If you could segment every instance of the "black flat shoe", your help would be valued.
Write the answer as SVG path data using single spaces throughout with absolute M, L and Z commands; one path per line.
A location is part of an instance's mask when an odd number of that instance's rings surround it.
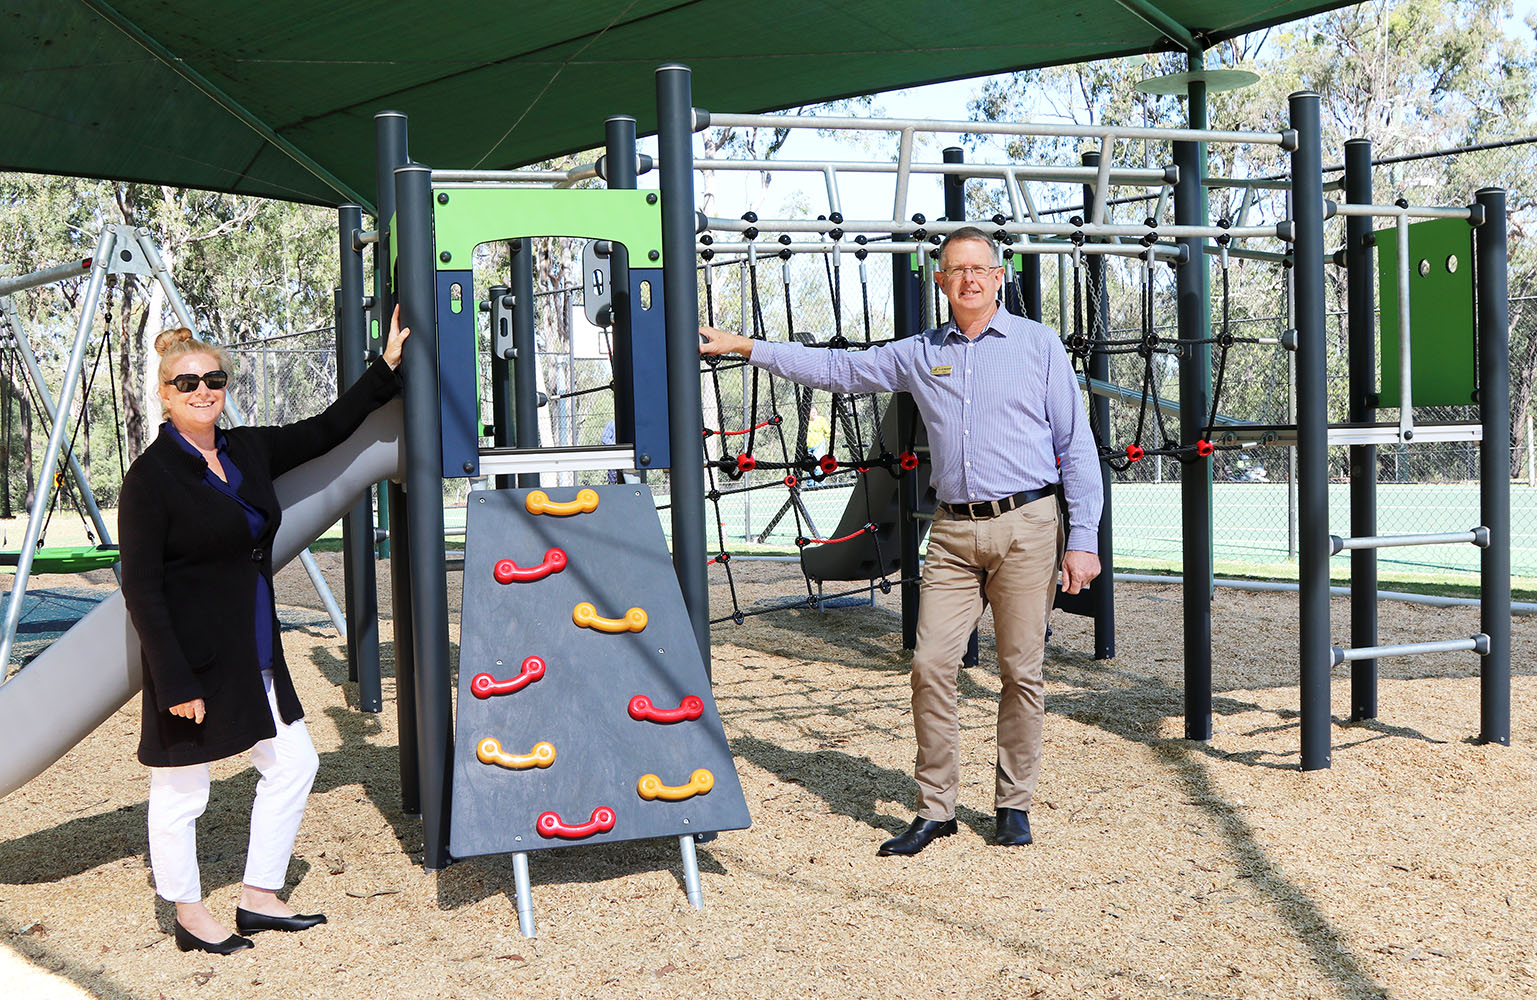
M 254 942 L 247 938 L 234 934 L 219 942 L 208 942 L 194 935 L 177 921 L 174 926 L 174 938 L 181 952 L 200 951 L 220 955 L 226 955 L 246 949 L 254 947 Z
M 241 934 L 252 934 L 263 931 L 272 930 L 290 932 L 301 931 L 328 921 L 324 914 L 298 914 L 288 917 L 263 914 L 236 907 L 236 927 Z
M 995 843 L 1000 846 L 1023 846 L 1031 844 L 1033 840 L 1029 824 L 1027 811 L 1008 808 L 997 809 Z
M 917 817 L 902 834 L 883 843 L 878 850 L 878 856 L 912 856 L 920 852 L 934 840 L 956 834 L 957 824 L 954 818 L 943 821 L 935 821 Z

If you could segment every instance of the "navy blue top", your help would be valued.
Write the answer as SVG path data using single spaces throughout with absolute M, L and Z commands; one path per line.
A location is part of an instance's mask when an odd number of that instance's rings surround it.
M 227 479 L 220 479 L 205 462 L 203 482 L 240 505 L 246 516 L 253 541 L 261 536 L 267 527 L 267 514 L 239 495 L 238 491 L 243 482 L 243 475 L 228 456 L 227 441 L 224 430 L 215 428 L 215 440 L 220 462 Z M 273 623 L 275 615 L 273 595 L 270 581 L 258 574 L 254 598 L 255 644 L 258 665 L 262 670 L 271 669 L 273 662 Z M 202 459 L 202 453 L 167 421 L 163 427 L 184 450 Z

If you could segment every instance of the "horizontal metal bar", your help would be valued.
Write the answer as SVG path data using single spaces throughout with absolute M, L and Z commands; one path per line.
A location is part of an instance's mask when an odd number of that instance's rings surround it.
M 964 162 L 960 163 L 911 163 L 907 172 L 916 174 L 957 175 L 973 179 L 1014 177 L 1024 180 L 1080 184 L 1094 182 L 1098 177 L 1099 169 L 1092 167 L 1060 166 L 1045 164 L 1010 164 Z M 829 169 L 839 173 L 897 174 L 901 165 L 893 161 L 845 161 L 695 159 L 695 171 L 824 172 Z M 1171 185 L 1177 182 L 1177 171 L 1173 166 L 1166 168 L 1111 168 L 1110 183 L 1114 185 L 1143 186 Z
M 901 132 L 905 131 L 946 134 L 998 135 L 1166 141 L 1192 141 L 1287 146 L 1294 144 L 1296 135 L 1290 132 L 1253 132 L 1200 129 L 1076 125 L 1064 123 L 992 123 L 946 120 L 863 118 L 836 116 L 811 116 L 761 115 L 716 113 L 696 108 L 694 112 L 696 129 L 708 127 L 767 127 L 783 129 L 802 129 Z
M 499 448 L 481 448 L 479 475 L 504 475 L 528 473 L 636 469 L 636 457 L 632 446 L 617 447 L 594 447 L 527 449 Z
M 1214 439 L 1216 444 L 1225 445 L 1254 441 L 1264 445 L 1295 446 L 1297 438 L 1295 425 L 1256 424 L 1230 426 Z M 1358 445 L 1390 445 L 1399 443 L 1397 424 L 1352 425 L 1342 424 L 1328 428 L 1327 437 L 1329 446 Z M 1415 425 L 1413 444 L 1482 441 L 1483 429 L 1481 424 L 1420 424 Z
M 1403 207 L 1392 205 L 1379 205 L 1326 201 L 1325 206 L 1326 214 L 1362 217 L 1396 217 L 1401 216 L 1424 219 L 1443 218 L 1470 219 L 1472 215 L 1472 209 L 1465 207 L 1414 206 Z
M 1489 544 L 1489 529 L 1482 525 L 1468 531 L 1458 532 L 1409 534 L 1382 536 L 1344 537 L 1330 534 L 1331 556 L 1343 551 L 1429 545 L 1470 543 L 1481 548 L 1487 548 Z
M 1215 239 L 1220 237 L 1281 239 L 1281 225 L 1222 228 L 1214 226 L 1099 224 L 1043 223 L 1010 221 L 1001 225 L 983 224 L 981 228 L 991 231 L 1001 230 L 1014 235 L 1068 237 L 1076 233 L 1090 239 L 1116 237 L 1141 238 L 1151 233 L 1161 238 L 1200 238 Z M 709 231 L 738 232 L 754 229 L 761 233 L 828 232 L 837 229 L 847 233 L 908 233 L 920 228 L 934 234 L 946 234 L 966 226 L 978 226 L 975 221 L 917 223 L 903 219 L 830 221 L 806 219 L 760 219 L 753 223 L 741 219 L 708 217 L 704 228 Z
M 1352 648 L 1331 647 L 1332 666 L 1347 662 L 1383 658 L 1392 656 L 1415 655 L 1448 652 L 1469 651 L 1484 655 L 1489 653 L 1490 639 L 1486 634 L 1480 633 L 1466 639 Z
M 1442 596 L 1378 590 L 1376 594 L 1379 599 L 1443 608 L 1452 607 L 1481 607 L 1481 599 Z M 1296 593 L 1301 589 L 1296 582 L 1251 580 L 1218 578 L 1211 581 L 1217 587 L 1267 593 Z M 1184 577 L 1177 575 L 1118 573 L 1113 574 L 1115 582 L 1149 583 L 1176 586 L 1183 585 Z M 1537 615 L 1537 602 L 1512 602 L 1510 606 L 1513 615 Z M 1351 588 L 1346 586 L 1330 586 L 1331 596 L 1350 596 Z M 788 561 L 798 561 L 798 557 L 783 557 Z
M 464 184 L 539 183 L 554 185 L 598 177 L 595 163 L 577 164 L 566 170 L 467 170 L 435 169 L 431 171 L 433 187 Z
M 81 260 L 46 268 L 20 276 L 0 278 L 0 297 L 69 279 L 82 276 L 92 267 L 92 259 L 86 258 Z
M 793 241 L 787 244 L 775 242 L 751 244 L 758 259 L 772 258 L 786 249 L 793 254 L 830 254 L 836 249 L 843 255 L 854 256 L 859 250 L 886 254 L 936 251 L 937 247 L 930 243 L 880 241 L 863 244 L 844 242 L 815 242 Z M 1007 249 L 1017 255 L 1071 255 L 1075 248 L 1065 241 L 1034 241 L 1009 245 Z M 1085 256 L 1142 257 L 1149 248 L 1136 244 L 1086 244 L 1079 248 Z M 713 251 L 715 255 L 730 255 L 734 257 L 746 257 L 753 253 L 745 243 L 700 243 L 695 245 L 698 252 Z M 1182 261 L 1186 255 L 1182 248 L 1173 244 L 1155 244 L 1152 248 L 1155 258 Z
M 359 249 L 363 246 L 375 244 L 379 241 L 379 230 L 360 230 L 355 233 L 354 240 L 355 248 Z

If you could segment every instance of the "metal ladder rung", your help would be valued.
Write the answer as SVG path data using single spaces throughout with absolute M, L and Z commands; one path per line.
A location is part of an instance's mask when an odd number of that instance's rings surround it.
M 1481 525 L 1467 531 L 1457 532 L 1351 537 L 1330 535 L 1330 555 L 1336 555 L 1343 551 L 1352 550 L 1445 544 L 1470 543 L 1480 548 L 1488 548 L 1490 543 L 1490 533 L 1487 527 Z
M 1490 639 L 1487 634 L 1479 633 L 1466 639 L 1450 640 L 1367 647 L 1349 648 L 1331 646 L 1331 665 L 1337 666 L 1345 662 L 1394 656 L 1463 651 L 1471 651 L 1481 655 L 1488 655 L 1490 648 Z

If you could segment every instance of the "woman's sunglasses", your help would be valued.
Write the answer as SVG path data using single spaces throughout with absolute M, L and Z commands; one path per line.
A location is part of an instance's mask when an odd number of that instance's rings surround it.
M 229 375 L 223 370 L 214 370 L 205 373 L 201 376 L 189 373 L 177 375 L 170 380 L 166 380 L 165 384 L 172 385 L 180 392 L 186 394 L 196 390 L 201 381 L 209 390 L 222 390 L 227 386 Z

